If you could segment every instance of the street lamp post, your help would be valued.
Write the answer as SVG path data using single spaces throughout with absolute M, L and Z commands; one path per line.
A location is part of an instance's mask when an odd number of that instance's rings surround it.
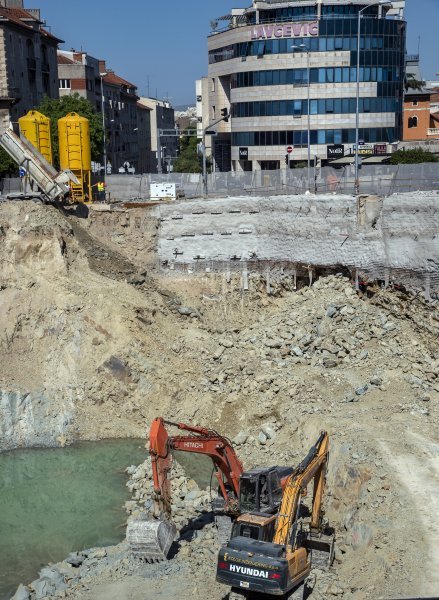
M 360 86 L 360 57 L 361 35 L 361 19 L 364 11 L 373 6 L 392 6 L 392 2 L 388 0 L 376 0 L 375 2 L 371 3 L 359 10 L 358 14 L 357 35 L 357 59 L 356 82 L 356 118 L 355 141 L 355 195 L 358 195 L 360 190 L 359 171 L 359 108 Z
M 102 116 L 103 138 L 103 153 L 104 171 L 103 180 L 105 185 L 106 178 L 107 160 L 106 135 L 105 112 L 105 107 L 103 87 L 103 78 L 108 74 L 105 72 L 100 74 L 101 90 L 101 108 Z
M 208 183 L 207 168 L 206 145 L 206 133 L 209 129 L 222 121 L 228 121 L 230 114 L 226 109 L 222 109 L 222 113 L 224 111 L 220 119 L 218 119 L 208 125 L 207 127 L 203 128 L 202 135 L 202 168 L 203 192 L 203 196 L 206 200 L 208 197 Z
M 307 56 L 307 89 L 308 87 L 307 96 L 307 192 L 309 193 L 311 188 L 310 177 L 310 164 L 311 160 L 310 137 L 310 51 L 308 47 L 304 44 L 300 44 L 299 46 L 293 45 L 292 48 L 306 52 Z

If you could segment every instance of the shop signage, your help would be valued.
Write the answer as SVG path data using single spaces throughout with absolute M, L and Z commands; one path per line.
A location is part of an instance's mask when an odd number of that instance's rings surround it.
M 359 143 L 359 147 L 358 154 L 361 155 L 372 155 L 374 152 L 374 145 L 369 143 L 362 143 L 364 144 Z M 355 144 L 354 143 L 353 148 L 354 153 L 356 148 Z
M 387 144 L 375 144 L 374 147 L 374 154 L 377 155 L 386 155 L 387 153 Z
M 239 159 L 242 160 L 248 160 L 248 147 L 239 147 Z
M 338 144 L 333 145 L 327 146 L 327 159 L 333 159 L 340 158 L 344 157 L 344 145 Z
M 277 38 L 277 39 L 302 37 L 314 37 L 319 35 L 319 24 L 316 20 L 315 22 L 300 22 L 281 25 L 267 25 L 254 27 L 251 31 L 251 40 L 263 40 Z

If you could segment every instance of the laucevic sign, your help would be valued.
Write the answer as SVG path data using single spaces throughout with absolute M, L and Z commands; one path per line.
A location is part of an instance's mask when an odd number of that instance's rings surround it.
M 277 38 L 277 39 L 288 38 L 293 38 L 314 37 L 319 35 L 319 24 L 316 20 L 315 22 L 300 22 L 281 25 L 269 25 L 253 27 L 251 31 L 251 40 L 261 40 Z

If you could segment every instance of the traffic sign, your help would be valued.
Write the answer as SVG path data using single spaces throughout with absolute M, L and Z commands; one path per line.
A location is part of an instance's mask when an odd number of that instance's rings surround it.
M 291 154 L 293 152 L 293 148 L 295 147 L 291 146 L 288 146 L 286 150 L 288 154 Z

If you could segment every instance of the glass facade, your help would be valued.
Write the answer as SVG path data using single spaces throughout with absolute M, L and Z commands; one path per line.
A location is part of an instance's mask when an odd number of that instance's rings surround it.
M 209 63 L 212 64 L 235 58 L 244 58 L 248 56 L 261 56 L 276 54 L 294 54 L 295 50 L 292 45 L 299 46 L 304 43 L 312 52 L 345 51 L 350 51 L 355 53 L 354 65 L 356 60 L 358 25 L 358 19 L 333 19 L 319 19 L 319 37 L 257 40 L 241 42 L 213 50 L 209 52 Z M 388 50 L 393 56 L 386 57 L 385 65 L 400 64 L 401 57 L 405 52 L 405 31 L 404 22 L 394 20 L 363 18 L 361 24 L 360 51 L 377 51 Z M 371 57 L 363 57 L 365 66 L 369 62 Z M 347 8 L 326 6 L 321 8 Z
M 252 71 L 237 73 L 231 76 L 231 89 L 236 88 L 273 85 L 307 85 L 307 69 L 280 69 L 276 70 Z M 357 81 L 357 67 L 328 67 L 324 68 L 310 68 L 310 83 L 353 83 Z M 360 82 L 383 82 L 398 83 L 398 90 L 401 74 L 400 69 L 396 67 L 360 67 Z
M 258 10 L 258 25 L 255 12 L 250 9 L 246 16 L 249 27 L 242 27 L 243 35 L 232 38 L 235 43 L 209 50 L 209 65 L 224 64 L 212 69 L 225 73 L 227 62 L 236 59 L 226 76 L 230 91 L 232 126 L 231 145 L 240 147 L 285 146 L 306 147 L 309 143 L 313 145 L 347 144 L 352 146 L 355 142 L 355 118 L 357 106 L 355 91 L 356 78 L 363 83 L 361 95 L 367 90 L 367 97 L 360 97 L 359 108 L 361 115 L 372 114 L 369 118 L 361 116 L 359 138 L 366 143 L 391 143 L 402 139 L 402 122 L 406 24 L 402 18 L 385 18 L 385 10 L 377 6 L 367 7 L 361 19 L 360 56 L 357 52 L 358 34 L 358 12 L 365 7 L 365 3 L 339 5 L 326 3 L 301 6 L 300 0 L 291 6 Z M 305 24 L 294 29 L 295 21 L 318 22 L 318 35 L 311 34 L 307 37 L 295 37 L 284 33 L 289 30 L 287 24 L 279 28 L 263 24 L 293 23 L 293 30 L 303 36 L 308 30 Z M 344 115 L 337 123 L 338 129 L 323 129 L 326 122 L 319 117 L 318 126 L 312 115 Z M 254 118 L 284 116 L 282 130 L 276 131 L 267 120 L 258 123 Z M 310 135 L 295 118 L 308 115 L 307 86 L 310 94 L 309 112 L 311 116 Z M 233 118 L 253 118 L 251 127 L 262 131 L 245 131 L 245 121 L 239 121 L 239 131 L 234 130 Z M 311 68 L 307 70 L 305 53 L 297 49 L 302 45 L 310 52 Z M 266 100 L 258 100 L 258 91 L 250 88 L 272 86 L 263 92 Z M 273 58 L 286 54 L 277 69 Z M 326 149 L 314 150 L 321 156 L 326 156 Z M 373 114 L 381 114 L 380 122 L 374 122 Z M 333 118 L 327 127 L 335 127 Z M 361 68 L 357 74 L 357 59 Z M 249 88 L 248 100 L 244 91 Z
M 232 104 L 231 109 L 231 116 L 238 118 L 268 116 L 291 116 L 299 117 L 308 114 L 308 100 L 281 100 L 246 102 L 240 102 Z M 310 99 L 310 115 L 325 114 L 348 114 L 356 112 L 356 98 L 336 98 L 332 99 Z M 402 108 L 399 100 L 393 97 L 383 98 L 371 97 L 371 98 L 359 98 L 359 110 L 363 113 L 374 113 L 397 112 Z
M 307 130 L 285 131 L 232 132 L 232 146 L 278 146 L 293 145 L 296 147 L 307 146 Z M 310 130 L 310 141 L 311 145 L 320 144 L 326 145 L 331 144 L 355 144 L 355 128 L 349 129 L 332 129 Z M 366 143 L 373 143 L 382 142 L 391 143 L 396 139 L 395 134 L 395 128 L 391 127 L 387 128 L 359 128 L 359 138 Z

